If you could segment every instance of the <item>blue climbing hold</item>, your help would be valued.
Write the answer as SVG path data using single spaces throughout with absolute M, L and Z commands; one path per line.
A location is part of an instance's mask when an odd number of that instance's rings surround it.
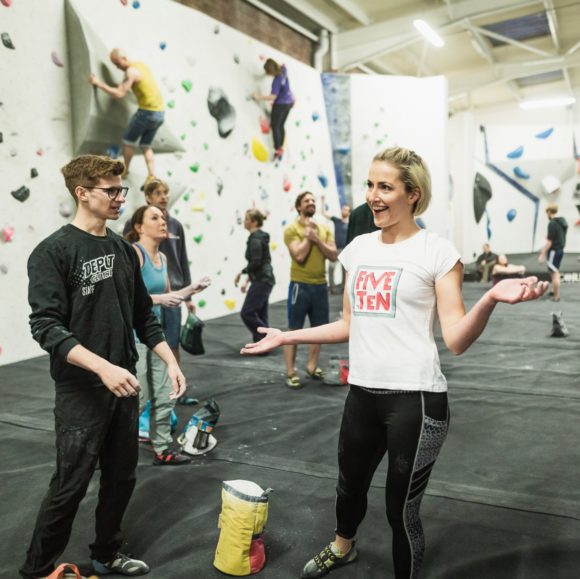
M 523 146 L 519 146 L 519 147 L 510 152 L 506 155 L 508 158 L 513 159 L 520 158 L 522 155 L 524 151 L 524 147 Z
M 515 208 L 514 210 L 513 208 L 509 210 L 506 215 L 508 222 L 512 222 L 515 218 L 517 216 L 517 212 Z
M 535 135 L 536 138 L 541 139 L 545 139 L 549 137 L 553 133 L 554 129 L 555 128 L 550 128 L 546 130 Z
M 513 171 L 516 176 L 517 177 L 523 179 L 529 179 L 530 175 L 524 171 L 518 166 L 514 167 Z

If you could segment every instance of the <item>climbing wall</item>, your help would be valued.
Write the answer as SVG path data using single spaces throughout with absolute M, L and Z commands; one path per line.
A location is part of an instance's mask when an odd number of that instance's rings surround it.
M 12 307 L 2 309 L 0 329 L 0 365 L 39 354 L 28 333 L 25 259 L 41 239 L 70 220 L 72 206 L 58 169 L 77 152 L 119 154 L 123 127 L 134 106 L 130 101 L 119 102 L 97 93 L 86 82 L 91 71 L 112 84 L 120 83 L 122 75 L 107 59 L 112 47 L 125 48 L 130 58 L 148 63 L 159 83 L 167 106 L 166 123 L 156 142 L 156 174 L 171 185 L 171 213 L 184 224 L 193 279 L 209 274 L 215 283 L 197 298 L 199 316 L 206 320 L 239 310 L 244 296 L 232 283 L 237 272 L 245 265 L 244 254 L 247 234 L 242 225 L 244 211 L 254 206 L 270 214 L 263 228 L 270 233 L 274 269 L 277 281 L 271 300 L 285 299 L 290 262 L 283 240 L 283 227 L 295 218 L 294 199 L 299 192 L 310 189 L 317 197 L 325 193 L 330 214 L 338 213 L 338 201 L 320 75 L 310 68 L 202 14 L 168 0 L 119 1 L 70 0 L 66 3 L 56 0 L 50 3 L 13 3 L 10 7 L 0 6 L 0 31 L 2 35 L 0 74 L 15 81 L 5 87 L 0 108 L 0 157 L 7 168 L 0 248 L 0 281 L 3 291 L 10 286 Z M 297 101 L 288 119 L 285 153 L 281 162 L 271 162 L 273 150 L 268 107 L 251 100 L 252 91 L 269 92 L 270 81 L 263 74 L 263 63 L 268 56 L 286 65 Z M 127 183 L 130 191 L 124 216 L 113 227 L 119 231 L 134 209 L 144 202 L 140 188 L 146 176 L 143 157 L 135 156 Z

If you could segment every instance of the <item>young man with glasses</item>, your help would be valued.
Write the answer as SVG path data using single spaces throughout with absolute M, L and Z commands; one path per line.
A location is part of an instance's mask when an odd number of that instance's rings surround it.
M 134 155 L 135 146 L 139 145 L 143 151 L 149 179 L 154 177 L 154 154 L 151 146 L 156 133 L 164 122 L 165 106 L 161 92 L 151 71 L 147 65 L 138 61 L 130 61 L 126 53 L 121 48 L 114 48 L 110 54 L 110 59 L 114 66 L 124 72 L 124 79 L 117 87 L 111 86 L 98 79 L 95 74 L 90 74 L 89 83 L 116 99 L 123 99 L 129 91 L 133 92 L 137 100 L 138 109 L 131 119 L 128 126 L 123 135 L 123 155 L 125 166 L 125 174 L 129 173 L 129 166 Z
M 147 565 L 122 553 L 121 522 L 134 488 L 138 453 L 138 394 L 140 386 L 135 376 L 136 352 L 134 333 L 165 362 L 172 385 L 172 397 L 179 397 L 186 388 L 185 379 L 164 337 L 159 323 L 151 308 L 152 303 L 142 279 L 138 259 L 131 245 L 106 227 L 106 221 L 118 219 L 128 189 L 120 186 L 124 164 L 107 157 L 84 155 L 71 160 L 62 170 L 67 188 L 75 200 L 77 208 L 73 221 L 48 237 L 35 248 L 28 261 L 30 316 L 32 335 L 50 355 L 51 375 L 55 382 L 56 469 L 40 508 L 26 560 L 19 573 L 24 577 L 36 579 L 50 574 L 67 545 L 76 513 L 98 463 L 100 467 L 100 487 L 96 515 L 96 539 L 90 546 L 92 563 L 96 574 L 142 575 L 150 571 Z

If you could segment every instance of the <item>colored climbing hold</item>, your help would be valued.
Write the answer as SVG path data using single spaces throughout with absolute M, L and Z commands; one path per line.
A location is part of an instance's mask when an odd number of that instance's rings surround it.
M 173 109 L 175 106 L 175 101 L 173 100 L 171 100 L 167 102 L 167 107 L 171 109 Z
M 122 5 L 127 6 L 128 2 L 128 0 L 120 0 L 122 4 Z
M 518 166 L 516 166 L 513 170 L 514 174 L 519 178 L 524 179 L 529 179 L 530 175 L 524 171 Z
M 30 194 L 30 190 L 25 186 L 21 186 L 20 188 L 16 190 L 11 192 L 11 195 L 17 200 L 21 202 L 25 201 L 29 198 Z
M 206 152 L 209 148 L 209 144 L 208 143 L 204 143 L 203 146 L 203 148 Z
M 507 213 L 506 215 L 508 222 L 512 222 L 515 218 L 517 216 L 517 212 L 516 209 L 510 209 Z
M 167 46 L 166 42 L 162 41 L 163 42 L 160 42 L 159 46 L 161 50 L 165 50 Z
M 524 147 L 523 146 L 519 146 L 519 147 L 508 153 L 507 154 L 506 156 L 511 159 L 515 159 L 521 157 L 524 151 Z
M 207 102 L 209 111 L 212 117 L 216 119 L 218 127 L 218 132 L 221 138 L 226 138 L 232 132 L 235 126 L 236 116 L 236 111 L 221 88 L 214 87 L 210 87 L 208 93 Z
M 140 2 L 138 0 L 134 0 L 132 4 L 132 7 L 135 9 L 139 9 L 140 7 Z
M 36 155 L 39 156 L 43 156 L 44 152 L 45 151 L 41 148 L 40 148 L 36 151 Z
M 0 264 L 0 272 L 3 274 L 7 274 L 8 272 L 8 267 L 4 264 Z
M 5 32 L 0 34 L 0 38 L 3 44 L 6 48 L 14 50 L 16 48 L 15 47 L 8 33 Z
M 206 214 L 206 220 L 207 222 L 211 222 L 212 218 L 213 217 L 209 214 Z
M 189 193 L 185 193 L 182 198 L 185 202 L 189 201 L 190 196 Z
M 300 126 L 301 122 L 302 121 L 298 120 L 295 122 L 295 126 L 298 127 Z
M 213 31 L 215 35 L 219 34 L 220 30 L 220 26 L 216 24 Z
M 64 66 L 63 62 L 60 59 L 55 51 L 54 50 L 51 54 L 51 58 L 53 63 L 58 67 L 64 67 Z
M 286 176 L 284 176 L 283 183 L 283 189 L 285 192 L 289 192 L 291 188 L 291 183 L 290 179 Z
M 421 217 L 417 217 L 415 220 L 416 223 L 418 227 L 422 229 L 426 229 L 426 225 L 425 224 Z
M 194 238 L 193 239 L 196 244 L 200 244 L 203 239 L 203 234 L 201 234 L 197 236 L 192 237 Z
M 326 188 L 328 185 L 328 179 L 325 175 L 321 174 L 319 176 L 318 174 L 318 179 L 322 187 Z
M 221 177 L 218 177 L 216 183 L 216 187 L 218 196 L 222 194 L 224 186 L 223 179 L 222 181 Z
M 236 305 L 236 301 L 231 299 L 224 300 L 224 302 L 226 306 L 230 311 L 234 309 Z
M 222 294 L 220 295 L 226 295 L 226 290 L 224 289 L 222 289 L 220 293 Z
M 186 139 L 187 135 L 184 133 L 180 136 L 180 140 L 184 141 Z
M 555 128 L 550 128 L 546 130 L 535 135 L 536 138 L 541 139 L 545 139 L 549 137 L 553 133 L 554 129 Z
M 251 144 L 252 146 L 252 152 L 254 156 L 258 161 L 263 162 L 267 162 L 269 157 L 268 151 L 261 141 L 258 138 L 254 137 Z
M 2 230 L 2 235 L 4 242 L 11 242 L 14 234 L 14 227 L 10 226 L 4 226 Z
M 320 114 L 316 111 L 315 110 L 312 114 L 312 120 L 315 122 L 319 120 L 320 116 Z
M 264 117 L 260 117 L 259 121 L 262 134 L 268 134 L 270 131 L 270 123 L 268 119 Z
M 35 178 L 38 177 L 39 174 L 37 169 L 35 168 L 31 168 L 30 175 L 31 178 Z
M 234 61 L 237 65 L 238 64 L 240 63 L 240 59 L 238 55 L 237 54 L 233 56 Z
M 189 166 L 189 168 L 192 172 L 197 173 L 199 169 L 199 163 L 197 162 Z
M 72 215 L 74 208 L 74 204 L 71 198 L 70 202 L 69 200 L 60 202 L 58 207 L 59 213 L 63 218 L 68 218 Z
M 278 246 L 277 243 L 273 242 L 271 242 L 270 246 L 272 251 L 275 251 L 276 250 Z
M 186 79 L 182 81 L 181 85 L 186 92 L 188 93 L 191 91 L 192 87 L 192 83 L 190 80 Z
M 12 2 L 12 0 L 0 0 L 1 3 L 6 7 L 10 7 Z
M 206 301 L 202 299 L 197 302 L 197 305 L 201 308 L 205 307 L 206 303 Z

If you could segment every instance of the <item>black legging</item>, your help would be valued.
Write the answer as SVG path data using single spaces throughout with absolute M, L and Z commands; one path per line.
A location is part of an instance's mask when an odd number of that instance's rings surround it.
M 340 434 L 338 454 L 339 468 L 336 508 L 337 534 L 346 539 L 353 539 L 367 511 L 367 494 L 374 473 L 385 453 L 388 452 L 388 468 L 386 486 L 386 510 L 388 520 L 393 532 L 392 548 L 396 579 L 417 579 L 424 552 L 424 536 L 419 513 L 420 504 L 433 466 L 447 434 L 449 415 L 446 393 L 410 392 L 379 390 L 375 392 L 352 385 L 345 404 Z
M 271 127 L 273 136 L 274 148 L 277 150 L 283 147 L 285 138 L 285 132 L 284 125 L 287 119 L 289 112 L 293 105 L 289 104 L 275 104 L 272 106 L 271 117 Z

